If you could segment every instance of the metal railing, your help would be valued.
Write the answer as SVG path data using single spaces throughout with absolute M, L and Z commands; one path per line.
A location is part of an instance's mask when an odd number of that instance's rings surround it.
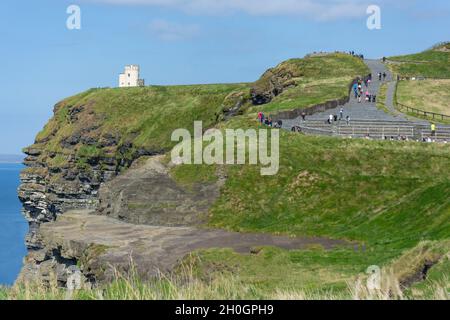
M 431 119 L 436 120 L 440 120 L 438 119 L 445 121 L 450 120 L 450 116 L 448 115 L 441 114 L 428 111 L 426 111 L 408 106 L 405 105 L 398 102 L 397 101 L 397 106 L 401 107 L 402 109 L 406 109 L 407 114 L 408 113 L 412 113 L 412 114 L 424 117 L 428 119 L 431 117 Z
M 351 125 L 347 126 L 330 126 L 330 130 L 320 129 L 299 125 L 293 127 L 291 131 L 300 132 L 306 134 L 314 135 L 337 136 L 349 136 L 356 137 L 358 136 L 363 137 L 365 136 L 375 138 L 379 138 L 383 139 L 387 137 L 393 137 L 391 136 L 400 137 L 404 136 L 412 139 L 415 135 L 415 128 L 412 126 L 355 126 Z
M 291 130 L 291 131 L 298 132 L 306 134 L 315 135 L 329 136 L 333 136 L 333 132 L 330 127 L 330 130 L 321 129 L 317 128 L 306 127 L 308 126 L 297 125 L 299 126 L 294 126 Z M 295 131 L 294 129 L 295 127 Z
M 415 137 L 415 128 L 412 126 L 347 126 L 349 127 L 342 126 L 338 126 L 336 134 L 339 135 L 350 135 L 354 136 L 359 135 L 364 135 L 372 137 L 379 137 L 383 138 L 391 136 L 402 136 Z

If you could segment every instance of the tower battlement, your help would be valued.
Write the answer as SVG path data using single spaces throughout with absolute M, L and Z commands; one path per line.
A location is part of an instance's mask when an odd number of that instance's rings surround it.
M 124 69 L 124 73 L 120 74 L 119 77 L 119 87 L 133 87 L 144 86 L 146 82 L 142 79 L 140 79 L 140 69 L 139 65 L 126 65 Z

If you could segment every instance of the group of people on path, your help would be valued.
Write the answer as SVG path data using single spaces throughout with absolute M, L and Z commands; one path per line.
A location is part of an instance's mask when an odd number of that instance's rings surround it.
M 364 60 L 364 55 L 362 54 L 358 54 L 354 52 L 356 51 L 349 51 L 349 55 L 360 58 L 360 59 Z
M 386 72 L 381 73 L 380 71 L 378 74 L 378 77 L 379 81 L 385 81 L 387 77 L 387 76 Z
M 263 112 L 259 112 L 258 115 L 258 122 L 261 124 L 271 127 L 277 128 L 281 128 L 282 124 L 282 121 L 280 120 L 274 123 L 274 122 L 270 116 L 266 117 Z
M 339 111 L 339 116 L 337 115 L 330 114 L 327 120 L 327 123 L 331 125 L 333 122 L 342 121 L 344 120 L 344 109 L 342 106 Z M 347 125 L 350 125 L 350 117 L 348 114 L 345 118 Z
M 354 83 L 353 87 L 354 97 L 358 100 L 358 104 L 362 102 L 363 96 L 365 96 L 364 102 L 374 103 L 376 102 L 377 96 L 376 94 L 372 94 L 369 90 L 370 86 L 372 82 L 372 74 L 369 74 L 368 76 L 363 79 L 359 79 Z

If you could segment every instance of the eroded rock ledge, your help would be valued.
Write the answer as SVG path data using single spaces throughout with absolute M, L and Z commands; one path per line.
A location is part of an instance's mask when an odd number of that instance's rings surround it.
M 132 261 L 139 275 L 144 279 L 172 270 L 187 254 L 198 249 L 219 248 L 233 248 L 237 253 L 247 254 L 258 252 L 253 248 L 264 246 L 273 246 L 289 249 L 301 249 L 313 245 L 321 245 L 325 248 L 329 249 L 336 246 L 347 245 L 344 241 L 321 238 L 294 238 L 264 234 L 254 234 L 236 233 L 219 230 L 210 230 L 193 227 L 174 227 L 139 225 L 123 222 L 116 219 L 97 215 L 93 211 L 86 210 L 68 212 L 58 217 L 56 221 L 42 225 L 38 234 L 42 245 L 42 249 L 30 253 L 18 281 L 26 281 L 38 279 L 47 280 L 56 275 L 59 283 L 63 286 L 67 280 L 67 269 L 73 265 L 80 269 L 87 283 L 96 284 L 107 282 L 113 279 L 116 270 L 124 273 L 128 272 Z
M 220 195 L 220 189 L 226 179 L 220 176 L 216 182 L 204 183 L 197 183 L 188 188 L 177 183 L 170 175 L 170 169 L 173 165 L 169 163 L 165 165 L 164 156 L 155 156 L 153 157 L 144 157 L 138 161 L 128 170 L 114 179 L 102 185 L 99 191 L 99 207 L 96 214 L 104 215 L 127 222 L 158 226 L 192 226 L 204 223 L 210 207 Z

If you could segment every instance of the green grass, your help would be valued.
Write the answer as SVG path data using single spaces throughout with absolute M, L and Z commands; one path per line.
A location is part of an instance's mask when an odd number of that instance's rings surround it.
M 201 252 L 198 266 L 200 275 L 205 278 L 214 277 L 227 272 L 236 275 L 245 283 L 253 286 L 262 292 L 273 293 L 277 291 L 300 290 L 319 292 L 333 292 L 345 295 L 347 290 L 347 281 L 351 281 L 368 266 L 364 253 L 348 249 L 338 249 L 329 251 L 319 248 L 289 251 L 276 248 L 264 248 L 258 254 L 250 255 L 242 255 L 229 250 L 210 250 Z
M 284 62 L 271 70 L 271 74 L 289 78 L 289 88 L 287 89 L 268 104 L 251 108 L 250 112 L 262 111 L 269 112 L 306 108 L 321 103 L 331 100 L 346 98 L 349 93 L 349 87 L 352 80 L 359 76 L 366 76 L 370 71 L 361 59 L 356 58 L 343 54 L 331 54 L 323 57 L 310 57 L 303 59 L 292 59 Z M 252 86 L 261 87 L 268 87 L 269 76 L 265 75 Z
M 210 211 L 209 226 L 242 232 L 261 232 L 294 236 L 318 236 L 348 240 L 366 249 L 343 248 L 327 251 L 316 249 L 293 251 L 270 249 L 257 256 L 240 255 L 226 250 L 210 250 L 201 254 L 202 268 L 207 274 L 211 270 L 218 273 L 230 269 L 248 283 L 272 292 L 277 289 L 304 288 L 322 291 L 342 292 L 346 287 L 346 282 L 365 271 L 369 265 L 385 266 L 424 240 L 443 241 L 450 237 L 450 197 L 450 174 L 447 167 L 450 162 L 450 146 L 442 145 L 342 139 L 306 136 L 282 132 L 280 139 L 280 172 L 273 177 L 261 177 L 258 166 L 226 166 L 227 181 L 221 191 L 221 196 Z M 249 116 L 234 119 L 223 126 L 231 128 L 253 126 Z M 450 246 L 447 242 L 446 247 L 450 253 Z
M 95 146 L 82 145 L 77 151 L 77 157 L 82 158 L 92 158 L 99 157 L 103 156 L 103 153 L 101 149 Z
M 257 231 L 276 232 L 291 235 L 317 235 L 347 237 L 363 240 L 369 240 L 367 230 L 363 229 L 357 234 L 354 229 L 350 232 L 349 227 L 357 225 L 360 229 L 373 214 L 395 205 L 400 200 L 416 201 L 420 195 L 415 193 L 419 190 L 425 192 L 431 187 L 437 185 L 444 191 L 448 191 L 449 174 L 446 169 L 450 159 L 450 147 L 445 145 L 426 146 L 415 143 L 396 143 L 303 136 L 282 132 L 280 139 L 280 169 L 277 175 L 269 177 L 261 177 L 258 166 L 227 166 L 228 179 L 222 192 L 222 196 L 212 210 L 211 225 L 241 231 Z M 446 200 L 436 192 L 436 201 Z
M 450 51 L 440 51 L 440 47 L 420 53 L 402 56 L 391 57 L 388 59 L 398 63 L 390 65 L 395 73 L 405 77 L 414 77 L 421 76 L 429 78 L 450 78 Z M 447 44 L 443 46 L 449 46 Z
M 422 110 L 450 116 L 450 107 L 449 103 L 450 99 L 450 80 L 425 80 L 423 81 L 402 81 L 398 83 L 397 96 L 398 102 L 404 105 L 414 108 Z
M 46 141 L 46 147 L 52 151 L 61 151 L 61 141 L 75 133 L 87 128 L 93 128 L 92 133 L 83 133 L 97 137 L 107 134 L 118 135 L 121 143 L 131 143 L 138 148 L 161 150 L 167 149 L 174 145 L 170 140 L 171 132 L 178 128 L 186 128 L 192 130 L 193 120 L 204 120 L 204 128 L 214 125 L 221 114 L 221 109 L 228 95 L 236 91 L 246 90 L 247 84 L 224 84 L 222 85 L 201 85 L 158 87 L 101 89 L 91 90 L 65 100 L 58 105 L 55 116 L 38 136 L 38 141 L 51 139 L 50 143 Z M 76 107 L 84 107 L 83 114 L 78 121 L 70 121 L 68 114 Z M 81 149 L 80 152 L 89 154 L 89 151 Z
M 302 80 L 298 82 L 298 87 L 292 88 L 287 90 L 272 100 L 271 103 L 258 107 L 252 107 L 249 111 L 258 111 L 260 110 L 267 113 L 285 110 L 300 109 L 305 108 L 328 101 L 342 99 L 348 96 L 348 88 L 352 78 L 350 77 L 346 77 L 344 78 L 335 78 L 324 80 Z
M 85 300 L 139 300 L 192 299 L 196 300 L 277 299 L 315 300 L 346 299 L 448 299 L 448 291 L 450 287 L 448 263 L 448 257 L 443 256 L 446 248 L 436 242 L 423 242 L 386 267 L 381 269 L 380 290 L 368 292 L 364 285 L 368 275 L 358 273 L 362 253 L 357 251 L 350 253 L 352 260 L 343 260 L 339 250 L 325 251 L 319 248 L 300 251 L 287 251 L 274 248 L 264 248 L 256 255 L 240 255 L 226 249 L 205 251 L 189 255 L 171 275 L 162 275 L 148 281 L 142 281 L 132 267 L 129 274 L 116 273 L 115 279 L 112 283 L 95 288 L 84 288 L 71 293 L 57 287 L 56 276 L 50 275 L 50 283 L 45 285 L 41 283 L 27 283 L 9 288 L 0 288 L 0 299 L 27 300 L 60 300 L 64 299 Z M 406 269 L 405 264 L 409 263 L 420 268 L 423 261 L 430 258 L 439 260 L 429 271 L 427 280 L 416 283 L 404 292 L 397 290 L 402 281 L 400 277 L 415 268 Z
M 194 165 L 178 166 L 174 167 L 171 171 L 171 175 L 174 180 L 181 185 L 187 187 L 191 187 L 196 184 L 203 183 L 212 183 L 217 181 L 217 169 L 215 165 Z
M 390 114 L 392 113 L 387 107 L 385 103 L 386 103 L 386 97 L 388 88 L 388 84 L 387 83 L 383 83 L 380 87 L 377 100 L 377 108 L 384 111 L 386 113 Z
M 1 286 L 0 287 L 0 301 L 3 300 L 7 299 L 9 290 L 7 287 Z

